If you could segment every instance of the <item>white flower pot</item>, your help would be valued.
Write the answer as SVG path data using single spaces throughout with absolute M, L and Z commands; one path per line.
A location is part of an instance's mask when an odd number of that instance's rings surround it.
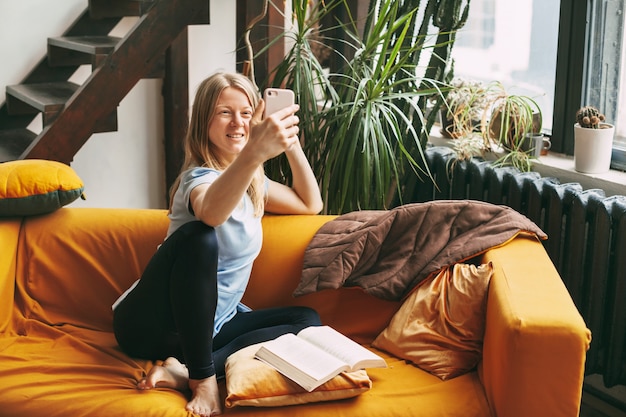
M 574 156 L 575 170 L 584 173 L 601 173 L 606 172 L 610 169 L 610 165 L 612 152 L 612 146 L 614 134 L 614 126 L 609 124 L 601 124 L 605 128 L 596 129 L 584 128 L 577 123 L 574 125 L 575 143 Z

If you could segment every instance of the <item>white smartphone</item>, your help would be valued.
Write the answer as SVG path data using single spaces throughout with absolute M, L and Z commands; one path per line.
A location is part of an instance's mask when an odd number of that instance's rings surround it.
M 264 92 L 265 109 L 264 114 L 264 118 L 272 114 L 277 111 L 289 106 L 295 103 L 295 95 L 293 91 L 288 89 L 272 88 L 267 88 Z

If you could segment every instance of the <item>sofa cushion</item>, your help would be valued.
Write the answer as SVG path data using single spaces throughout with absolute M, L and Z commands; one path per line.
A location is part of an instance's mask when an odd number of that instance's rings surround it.
M 130 358 L 121 352 L 112 333 L 91 330 L 70 325 L 50 326 L 35 320 L 26 319 L 19 327 L 22 335 L 0 338 L 0 379 L 2 386 L 0 392 L 1 416 L 25 416 L 112 417 L 139 415 L 143 417 L 190 417 L 185 408 L 187 400 L 183 394 L 172 389 L 138 390 L 136 386 L 137 380 L 143 377 L 152 365 L 147 361 Z
M 227 396 L 225 401 L 226 407 L 243 406 L 255 406 L 266 407 L 290 405 L 335 400 L 354 397 L 368 391 L 371 387 L 371 381 L 365 370 L 347 373 L 342 373 L 314 390 L 309 392 L 284 376 L 270 366 L 254 357 L 255 352 L 259 349 L 260 344 L 245 347 L 233 354 L 226 361 L 226 376 Z
M 112 210 L 97 208 L 63 208 L 44 216 L 29 217 L 24 221 L 18 249 L 16 290 L 23 303 L 26 316 L 54 325 L 70 324 L 82 327 L 108 331 L 112 330 L 112 304 L 141 274 L 147 263 L 165 237 L 167 226 L 167 210 L 145 210 L 140 212 L 129 209 Z
M 389 325 L 373 342 L 373 346 L 387 351 L 401 358 L 411 361 L 421 368 L 444 380 L 456 377 L 474 368 L 482 356 L 482 342 L 484 333 L 487 291 L 493 271 L 492 263 L 488 263 L 477 267 L 470 264 L 458 264 L 445 269 L 412 292 L 392 319 Z
M 129 357 L 119 350 L 112 333 L 90 330 L 69 325 L 55 326 L 30 321 L 26 324 L 29 337 L 20 336 L 0 338 L 0 369 L 2 416 L 28 416 L 119 417 L 133 415 L 145 417 L 191 417 L 184 407 L 188 399 L 183 393 L 167 388 L 148 390 L 136 390 L 137 380 L 144 376 L 152 366 L 150 362 Z M 491 415 L 481 383 L 475 371 L 447 381 L 443 381 L 404 361 L 378 351 L 387 361 L 390 367 L 367 370 L 373 385 L 371 389 L 355 397 L 337 401 L 328 401 L 283 407 L 240 407 L 226 408 L 223 415 L 276 417 L 296 415 L 300 417 L 337 416 L 382 417 L 485 417 Z M 226 394 L 225 382 L 220 380 L 220 389 L 223 401 Z
M 84 186 L 82 181 L 70 166 L 56 161 L 40 160 L 19 160 L 0 164 L 0 216 L 23 216 L 45 214 L 55 210 L 74 201 L 83 194 Z

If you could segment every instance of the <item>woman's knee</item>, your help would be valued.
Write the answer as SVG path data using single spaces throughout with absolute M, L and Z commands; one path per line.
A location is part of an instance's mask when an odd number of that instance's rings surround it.
M 180 227 L 180 233 L 184 235 L 184 239 L 182 239 L 182 244 L 194 248 L 204 248 L 201 250 L 210 252 L 214 251 L 217 252 L 218 246 L 216 232 L 214 228 L 200 221 L 192 221 Z
M 322 324 L 320 317 L 316 310 L 312 308 L 303 306 L 297 306 L 293 307 L 293 311 L 291 315 L 295 323 L 301 324 L 306 327 L 309 326 L 317 326 Z

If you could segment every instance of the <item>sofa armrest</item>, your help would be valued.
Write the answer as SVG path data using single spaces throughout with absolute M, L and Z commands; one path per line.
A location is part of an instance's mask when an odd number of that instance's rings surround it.
M 519 236 L 504 246 L 488 251 L 483 258 L 485 262 L 492 261 L 495 268 L 489 291 L 482 363 L 480 373 L 493 414 L 497 416 L 520 417 L 545 415 L 569 417 L 578 415 L 582 391 L 585 357 L 592 337 L 555 268 L 540 242 L 533 238 Z

